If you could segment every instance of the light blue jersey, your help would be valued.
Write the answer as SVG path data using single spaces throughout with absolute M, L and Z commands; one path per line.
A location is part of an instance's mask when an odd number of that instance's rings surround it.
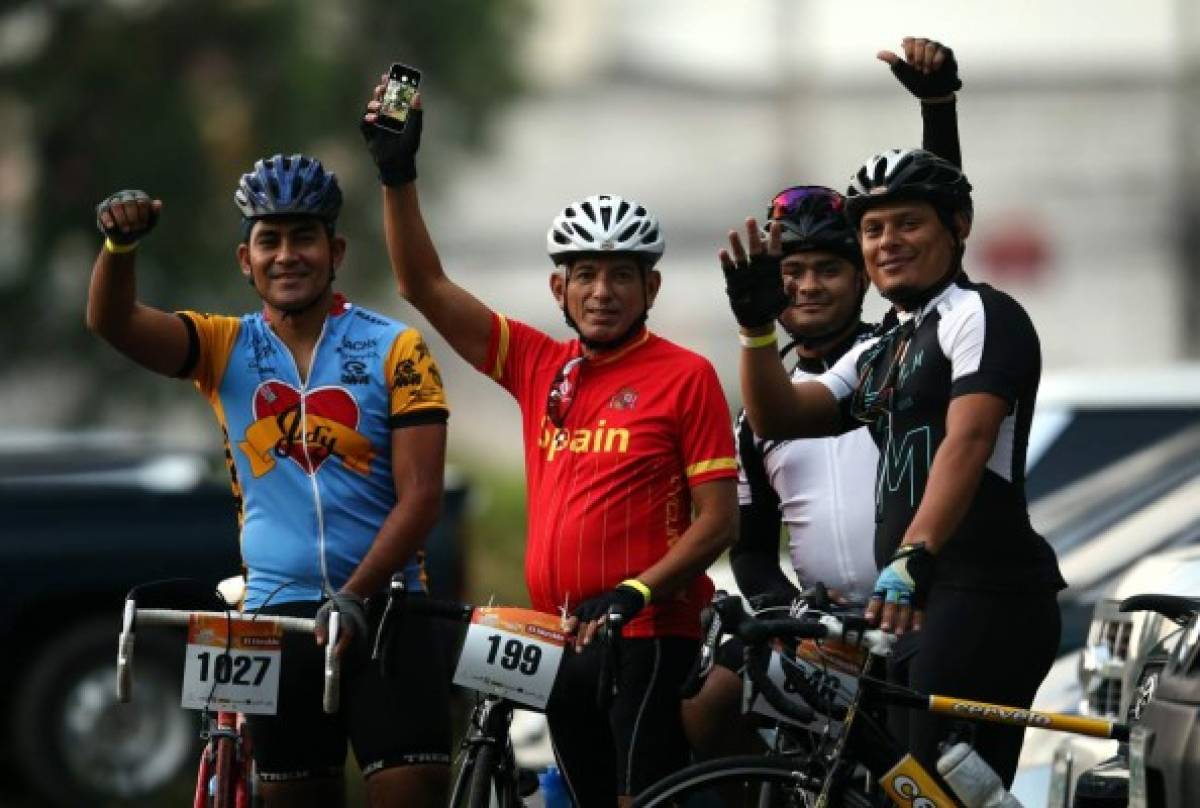
M 318 600 L 342 587 L 365 556 L 397 499 L 391 467 L 391 437 L 393 428 L 446 421 L 448 411 L 438 368 L 419 333 L 406 325 L 355 306 L 337 296 L 314 350 L 307 380 L 302 382 L 294 358 L 261 312 L 236 318 L 180 312 L 193 337 L 195 363 L 188 373 L 212 405 L 225 436 L 235 496 L 240 506 L 242 556 L 247 575 L 246 609 L 270 603 Z M 422 559 L 419 553 L 404 567 L 409 588 L 424 590 Z

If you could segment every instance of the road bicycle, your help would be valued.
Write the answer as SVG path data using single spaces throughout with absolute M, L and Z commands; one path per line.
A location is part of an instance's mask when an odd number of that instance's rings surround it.
M 185 666 L 184 706 L 202 710 L 202 749 L 193 801 L 194 808 L 249 808 L 256 803 L 251 741 L 245 727 L 244 712 L 274 712 L 274 695 L 261 688 L 279 684 L 279 639 L 283 633 L 313 634 L 316 625 L 314 619 L 249 614 L 231 610 L 219 611 L 139 608 L 132 592 L 125 602 L 122 629 L 119 637 L 116 690 L 119 702 L 131 701 L 137 629 L 152 627 L 186 627 L 189 633 L 188 654 Z M 324 666 L 323 709 L 328 713 L 337 712 L 340 696 L 340 659 L 334 651 L 338 640 L 340 616 L 335 610 L 330 616 Z
M 840 732 L 826 734 L 817 744 L 791 750 L 774 750 L 767 755 L 727 757 L 690 766 L 658 782 L 637 796 L 633 804 L 641 808 L 680 805 L 794 806 L 798 808 L 823 808 L 850 805 L 896 805 L 905 808 L 952 808 L 971 803 L 972 795 L 961 801 L 950 795 L 917 761 L 876 725 L 871 741 L 887 745 L 886 755 L 894 764 L 880 773 L 872 772 L 890 803 L 881 794 L 844 789 L 846 775 L 855 762 L 848 753 L 852 739 L 877 724 L 862 701 L 868 693 L 871 702 L 924 710 L 965 720 L 1050 729 L 1127 741 L 1130 729 L 1122 723 L 1087 717 L 1049 713 L 918 692 L 878 680 L 867 673 L 875 658 L 888 654 L 894 638 L 855 618 L 813 613 L 784 618 L 757 618 L 747 614 L 739 597 L 725 596 L 713 602 L 723 629 L 744 642 L 746 687 L 761 694 L 776 711 L 797 724 L 809 725 L 818 714 L 840 720 Z M 795 649 L 806 640 L 864 649 L 867 653 L 855 688 L 850 692 L 828 673 L 796 661 Z M 803 699 L 793 699 L 767 674 L 774 646 L 782 645 L 785 652 L 774 657 L 782 662 L 785 680 Z
M 538 789 L 537 773 L 518 765 L 509 733 L 514 709 L 544 710 L 567 639 L 558 616 L 518 608 L 481 606 L 459 602 L 435 600 L 406 592 L 403 580 L 399 576 L 393 579 L 373 654 L 381 660 L 385 677 L 396 654 L 388 646 L 406 615 L 419 615 L 468 625 L 454 676 L 455 683 L 476 691 L 476 699 L 455 765 L 457 769 L 449 803 L 452 808 L 520 808 Z M 611 695 L 613 667 L 616 663 L 620 619 L 611 619 L 599 638 L 603 670 L 596 699 L 603 706 Z

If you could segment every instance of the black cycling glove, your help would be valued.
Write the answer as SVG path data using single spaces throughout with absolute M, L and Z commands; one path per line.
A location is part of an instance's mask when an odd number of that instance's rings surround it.
M 415 157 L 420 145 L 423 116 L 423 109 L 410 109 L 404 131 L 397 133 L 364 121 L 359 126 L 367 146 L 377 166 L 380 180 L 384 186 L 398 187 L 416 180 Z
M 910 93 L 922 100 L 946 96 L 961 89 L 962 83 L 958 76 L 958 68 L 952 49 L 943 47 L 945 58 L 940 67 L 928 74 L 922 73 L 902 59 L 891 65 L 891 70 L 897 79 Z
M 620 584 L 614 589 L 580 603 L 571 614 L 583 622 L 589 622 L 603 617 L 611 611 L 620 614 L 626 623 L 645 606 L 645 598 L 640 591 L 626 584 Z
M 339 613 L 339 626 L 341 631 L 349 630 L 351 635 L 351 648 L 365 648 L 368 632 L 368 625 L 364 601 L 361 597 L 347 590 L 340 590 L 324 602 L 315 616 L 316 624 L 327 631 L 330 613 L 336 608 Z
M 761 253 L 731 267 L 723 267 L 730 306 L 739 325 L 748 329 L 758 328 L 771 324 L 789 305 L 790 301 L 784 289 L 781 271 L 780 257 Z
M 96 210 L 96 224 L 101 233 L 114 244 L 121 245 L 134 244 L 151 231 L 157 222 L 158 215 L 148 194 L 140 190 L 122 190 L 111 195 L 98 204 Z M 145 204 L 149 210 L 149 216 L 144 225 L 135 229 L 124 230 L 116 222 L 115 218 L 112 226 L 106 227 L 101 220 L 101 214 L 116 205 L 122 205 L 127 203 Z

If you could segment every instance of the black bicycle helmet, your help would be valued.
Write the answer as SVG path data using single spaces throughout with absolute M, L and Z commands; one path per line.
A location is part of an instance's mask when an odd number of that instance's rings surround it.
M 863 263 L 861 249 L 854 229 L 846 218 L 844 196 L 831 189 L 821 186 L 794 186 L 781 191 L 774 196 L 767 211 L 767 222 L 780 222 L 783 254 L 818 250 L 830 252 L 849 261 L 859 268 Z
M 265 217 L 288 215 L 310 215 L 322 220 L 331 231 L 341 209 L 342 196 L 335 174 L 326 171 L 318 159 L 299 154 L 288 156 L 277 154 L 271 157 L 258 160 L 251 171 L 242 175 L 233 199 L 246 222 Z
M 973 215 L 971 185 L 961 170 L 952 163 L 930 152 L 919 149 L 892 149 L 875 155 L 865 162 L 852 178 L 846 194 L 847 214 L 856 231 L 866 211 L 883 202 L 913 199 L 930 202 L 943 220 L 952 231 L 954 214 L 962 212 L 970 222 Z

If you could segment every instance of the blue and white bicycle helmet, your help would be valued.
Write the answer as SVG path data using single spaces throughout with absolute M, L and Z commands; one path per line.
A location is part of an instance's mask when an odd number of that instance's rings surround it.
M 276 155 L 256 161 L 252 170 L 241 177 L 233 199 L 246 222 L 270 216 L 299 215 L 313 216 L 323 221 L 328 229 L 332 230 L 341 208 L 342 194 L 335 174 L 326 171 L 318 159 L 299 154 L 288 156 Z

